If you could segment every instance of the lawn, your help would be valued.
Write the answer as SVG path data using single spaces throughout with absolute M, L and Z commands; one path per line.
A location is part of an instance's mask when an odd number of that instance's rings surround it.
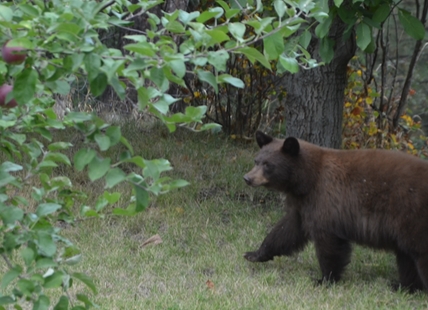
M 330 286 L 317 286 L 314 281 L 321 276 L 313 247 L 309 245 L 304 251 L 292 257 L 281 257 L 269 262 L 257 264 L 247 262 L 243 257 L 243 252 L 257 249 L 265 236 L 282 215 L 285 201 L 278 193 L 247 187 L 242 177 L 251 167 L 257 148 L 255 143 L 233 140 L 221 134 L 214 135 L 206 133 L 195 134 L 182 130 L 170 136 L 162 127 L 142 128 L 129 125 L 123 128 L 123 132 L 135 147 L 136 152 L 148 159 L 163 157 L 171 161 L 175 169 L 168 175 L 188 180 L 191 184 L 184 188 L 153 199 L 148 209 L 134 217 L 118 217 L 108 216 L 103 219 L 87 219 L 64 229 L 64 234 L 79 246 L 84 256 L 82 262 L 77 268 L 93 277 L 99 291 L 93 298 L 101 309 L 424 309 L 428 308 L 428 296 L 425 292 L 412 295 L 403 292 L 394 292 L 390 286 L 398 277 L 393 254 L 355 246 L 352 260 L 341 282 Z M 99 184 L 84 183 L 82 175 L 75 174 L 81 184 L 96 194 L 103 189 Z M 145 241 L 156 234 L 162 239 L 161 243 L 144 245 Z M 131 191 L 127 188 L 120 188 L 127 193 Z M 81 290 L 82 286 L 76 286 L 74 290 Z

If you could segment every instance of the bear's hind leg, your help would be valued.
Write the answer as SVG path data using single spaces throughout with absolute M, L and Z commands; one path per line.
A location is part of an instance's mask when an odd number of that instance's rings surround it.
M 396 251 L 396 259 L 398 267 L 400 282 L 400 286 L 405 289 L 412 293 L 418 290 L 424 290 L 424 285 L 419 275 L 417 267 L 412 257 L 408 255 L 401 251 Z
M 301 226 L 301 221 L 300 214 L 295 210 L 289 210 L 286 215 L 280 220 L 266 237 L 257 251 L 244 253 L 244 258 L 252 262 L 263 262 L 272 260 L 274 256 L 290 255 L 303 249 L 306 244 L 307 244 L 308 240 Z
M 349 264 L 352 247 L 349 241 L 348 241 L 332 235 L 328 236 L 319 236 L 315 241 L 316 254 L 318 259 L 322 274 L 322 278 L 318 283 L 329 282 L 335 282 L 339 281 L 343 272 L 345 267 Z
M 424 254 L 426 255 L 420 255 L 416 260 L 416 265 L 418 272 L 420 278 L 422 282 L 425 289 L 428 290 L 428 254 Z

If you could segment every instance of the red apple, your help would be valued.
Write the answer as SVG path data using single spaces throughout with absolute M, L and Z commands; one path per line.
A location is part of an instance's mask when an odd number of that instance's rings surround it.
M 8 46 L 9 41 L 7 41 L 3 46 L 1 52 L 2 52 L 2 56 L 5 62 L 11 64 L 20 64 L 25 61 L 26 56 L 26 52 L 24 48 L 16 46 Z
M 15 99 L 13 99 L 9 101 L 6 103 L 6 98 L 8 94 L 12 91 L 13 87 L 13 86 L 6 84 L 2 84 L 4 85 L 0 86 L 0 106 L 8 108 L 12 108 L 17 106 L 17 103 Z

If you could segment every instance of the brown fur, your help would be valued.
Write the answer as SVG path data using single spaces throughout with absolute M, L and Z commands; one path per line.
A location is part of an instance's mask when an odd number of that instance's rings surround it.
M 322 273 L 322 281 L 339 281 L 345 266 L 349 263 L 351 251 L 351 242 L 392 251 L 396 254 L 401 286 L 410 290 L 428 289 L 428 207 L 428 162 L 398 151 L 372 150 L 345 151 L 324 148 L 293 138 L 284 140 L 274 139 L 258 131 L 256 137 L 261 149 L 255 160 L 255 166 L 244 178 L 249 185 L 273 188 L 286 194 L 287 213 L 267 236 L 258 250 L 254 252 L 247 252 L 244 257 L 251 262 L 262 262 L 273 259 L 274 256 L 290 255 L 303 249 L 308 241 L 313 241 Z

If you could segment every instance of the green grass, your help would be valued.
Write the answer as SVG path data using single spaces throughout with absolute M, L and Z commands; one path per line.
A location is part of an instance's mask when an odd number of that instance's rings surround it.
M 390 254 L 359 247 L 355 247 L 352 261 L 340 283 L 328 287 L 314 285 L 314 280 L 321 277 L 313 246 L 309 246 L 297 256 L 277 258 L 273 261 L 260 264 L 249 263 L 242 256 L 245 251 L 257 249 L 264 237 L 283 214 L 283 201 L 278 193 L 247 187 L 241 177 L 251 168 L 254 155 L 257 149 L 255 145 L 232 141 L 221 135 L 197 134 L 181 131 L 170 136 L 162 129 L 141 129 L 129 126 L 122 129 L 135 148 L 136 152 L 148 159 L 162 157 L 169 159 L 175 169 L 168 175 L 190 181 L 190 186 L 153 199 L 149 208 L 144 212 L 133 217 L 112 217 L 86 220 L 73 227 L 66 228 L 64 232 L 83 252 L 84 258 L 78 269 L 94 277 L 99 293 L 93 297 L 101 309 L 421 309 L 428 308 L 428 295 L 424 293 L 411 295 L 401 292 L 393 292 L 390 285 L 398 278 L 394 257 Z M 157 245 L 142 246 L 143 241 L 158 233 L 164 242 Z M 92 187 L 93 194 L 103 191 L 99 184 Z M 86 188 L 92 185 L 80 181 Z

